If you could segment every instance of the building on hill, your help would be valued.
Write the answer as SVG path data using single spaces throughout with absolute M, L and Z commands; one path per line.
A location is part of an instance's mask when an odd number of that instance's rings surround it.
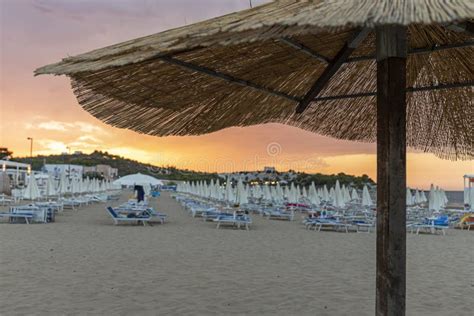
M 269 167 L 265 166 L 263 172 L 265 173 L 269 173 L 271 174 L 276 173 L 276 168 L 274 167 Z
M 60 177 L 61 173 L 65 173 L 67 177 L 76 178 L 81 178 L 90 174 L 94 174 L 101 175 L 104 179 L 109 180 L 114 179 L 118 177 L 118 169 L 104 164 L 99 164 L 95 166 L 86 166 L 70 164 L 45 164 L 44 169 L 47 173 L 52 175 L 56 178 Z
M 6 173 L 10 179 L 10 183 L 14 186 L 23 185 L 26 181 L 26 177 L 31 171 L 31 165 L 29 164 L 17 162 L 9 160 L 0 160 L 1 170 L 2 173 Z
M 104 179 L 108 180 L 112 180 L 118 177 L 118 169 L 116 168 L 112 168 L 111 166 L 103 164 L 99 164 L 99 165 L 87 167 L 84 167 L 84 172 L 85 174 L 90 173 L 96 173 L 101 175 Z
M 44 171 L 56 178 L 60 177 L 61 173 L 65 173 L 68 178 L 73 178 L 78 179 L 83 177 L 84 171 L 84 166 L 79 165 L 67 164 L 45 164 L 44 167 Z

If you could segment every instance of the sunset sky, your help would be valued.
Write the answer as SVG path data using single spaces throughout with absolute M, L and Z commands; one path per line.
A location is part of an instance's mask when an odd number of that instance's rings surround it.
M 34 154 L 56 154 L 67 151 L 65 147 L 86 152 L 98 149 L 146 162 L 162 165 L 167 164 L 204 171 L 232 171 L 261 169 L 266 165 L 275 165 L 279 170 L 294 169 L 307 172 L 335 173 L 343 172 L 359 175 L 365 173 L 375 179 L 375 145 L 343 141 L 320 136 L 291 127 L 274 124 L 244 128 L 234 128 L 199 137 L 152 137 L 110 127 L 102 123 L 80 108 L 72 92 L 67 78 L 48 76 L 33 77 L 33 70 L 40 66 L 57 61 L 65 57 L 141 36 L 147 35 L 249 7 L 249 0 L 19 0 L 0 0 L 0 146 L 5 146 L 13 150 L 15 155 L 26 155 L 30 152 L 27 137 L 34 137 Z M 462 174 L 474 173 L 474 161 L 455 162 L 440 160 L 433 155 L 410 151 L 408 155 L 408 185 L 427 189 L 432 182 L 448 189 L 462 189 Z M 254 5 L 265 2 L 253 0 Z

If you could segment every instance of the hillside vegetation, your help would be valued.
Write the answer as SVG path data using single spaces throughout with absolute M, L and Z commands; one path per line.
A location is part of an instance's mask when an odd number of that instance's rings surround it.
M 15 157 L 13 160 L 31 164 L 34 170 L 41 170 L 44 164 L 73 164 L 87 166 L 94 166 L 100 164 L 109 165 L 114 168 L 117 168 L 120 176 L 136 173 L 142 173 L 162 179 L 182 181 L 198 181 L 202 180 L 209 181 L 212 179 L 216 180 L 220 178 L 217 173 L 210 173 L 179 169 L 173 166 L 157 166 L 140 162 L 104 152 L 99 151 L 95 151 L 90 154 L 68 154 L 28 157 Z M 316 185 L 324 185 L 333 186 L 338 179 L 341 184 L 351 185 L 360 188 L 365 184 L 374 184 L 373 180 L 366 175 L 358 176 L 349 175 L 342 173 L 329 175 L 325 175 L 320 173 L 310 174 L 291 171 L 297 175 L 293 182 L 302 186 L 309 186 L 313 180 Z M 278 172 L 277 180 L 283 180 L 288 179 L 285 172 Z M 222 183 L 225 180 L 220 177 Z
M 44 164 L 71 164 L 87 166 L 94 166 L 100 164 L 109 165 L 114 168 L 118 169 L 119 176 L 122 176 L 135 173 L 142 173 L 162 179 L 183 180 L 193 181 L 194 180 L 203 180 L 218 179 L 217 173 L 207 173 L 178 169 L 172 166 L 159 167 L 151 164 L 143 163 L 130 159 L 100 151 L 95 151 L 90 154 L 67 154 L 43 156 L 13 158 L 12 160 L 28 163 L 32 165 L 33 170 L 41 170 Z

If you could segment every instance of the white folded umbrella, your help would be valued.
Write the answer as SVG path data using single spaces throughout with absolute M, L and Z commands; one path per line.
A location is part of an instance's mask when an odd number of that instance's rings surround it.
M 26 188 L 23 193 L 23 198 L 26 199 L 31 200 L 35 200 L 41 197 L 41 194 L 37 183 L 35 178 L 33 174 L 30 174 L 29 178 L 28 179 L 28 184 Z

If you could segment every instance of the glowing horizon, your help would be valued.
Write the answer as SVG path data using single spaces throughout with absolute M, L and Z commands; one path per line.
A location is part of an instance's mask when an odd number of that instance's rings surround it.
M 8 147 L 17 156 L 29 156 L 29 137 L 34 137 L 34 154 L 59 154 L 68 150 L 90 152 L 97 149 L 155 165 L 174 165 L 178 168 L 212 172 L 260 170 L 265 166 L 273 166 L 282 171 L 290 169 L 306 172 L 366 174 L 375 180 L 375 145 L 338 140 L 317 135 L 295 128 L 277 124 L 229 129 L 203 136 L 177 137 L 153 137 L 111 127 L 102 123 L 80 108 L 72 92 L 67 78 L 47 76 L 33 77 L 33 71 L 36 67 L 56 61 L 68 55 L 73 55 L 133 38 L 153 33 L 249 7 L 247 0 L 231 0 L 224 2 L 216 0 L 205 0 L 198 2 L 190 0 L 164 0 L 153 2 L 144 1 L 139 6 L 132 0 L 101 1 L 89 0 L 74 2 L 63 0 L 27 0 L 23 1 L 5 1 L 0 3 L 1 20 L 0 81 L 0 146 Z M 474 173 L 474 161 L 444 161 L 432 155 L 409 150 L 407 162 L 407 180 L 409 186 L 427 189 L 432 182 L 446 189 L 462 189 L 464 173 Z M 265 1 L 254 1 L 255 6 Z

